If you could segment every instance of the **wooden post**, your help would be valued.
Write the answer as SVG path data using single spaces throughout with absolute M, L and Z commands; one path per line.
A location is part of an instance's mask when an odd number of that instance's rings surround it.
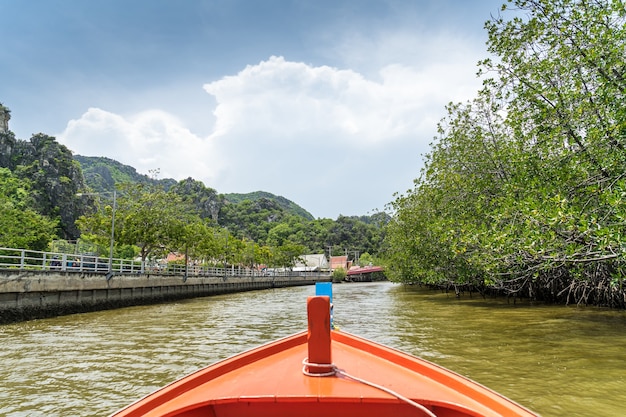
M 331 372 L 332 368 L 331 345 L 330 299 L 328 296 L 316 296 L 307 298 L 308 330 L 308 373 L 321 374 Z M 325 366 L 316 366 L 315 364 L 320 365 Z

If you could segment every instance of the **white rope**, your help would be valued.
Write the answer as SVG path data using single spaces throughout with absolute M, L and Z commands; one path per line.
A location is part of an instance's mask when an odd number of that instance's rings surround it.
M 308 357 L 302 360 L 303 367 L 302 371 L 304 375 L 308 376 L 317 377 L 321 377 L 332 376 L 336 374 L 338 370 L 334 364 L 324 364 L 308 363 Z M 332 369 L 328 372 L 320 373 L 314 373 L 307 370 L 307 367 L 319 367 L 328 368 Z
M 322 377 L 337 375 L 341 376 L 383 391 L 421 410 L 429 417 L 437 417 L 434 413 L 424 406 L 388 388 L 351 375 L 341 370 L 334 364 L 323 364 L 309 363 L 307 357 L 302 361 L 303 365 L 302 371 L 305 376 Z M 313 373 L 307 370 L 307 367 L 312 367 L 324 367 L 332 369 L 328 372 L 322 373 Z

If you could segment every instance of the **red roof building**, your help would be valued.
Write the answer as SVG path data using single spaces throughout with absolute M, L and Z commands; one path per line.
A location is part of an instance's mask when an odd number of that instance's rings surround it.
M 331 259 L 331 270 L 333 271 L 337 269 L 341 268 L 347 271 L 349 270 L 353 262 L 349 261 L 347 256 L 332 256 Z

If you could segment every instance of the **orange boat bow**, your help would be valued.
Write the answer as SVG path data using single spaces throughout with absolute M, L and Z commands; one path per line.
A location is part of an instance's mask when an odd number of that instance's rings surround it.
M 168 417 L 303 416 L 377 417 L 389 415 L 394 417 L 415 416 L 458 417 L 537 417 L 532 412 L 475 382 L 427 361 L 347 333 L 331 330 L 329 297 L 309 297 L 307 304 L 309 327 L 307 331 L 264 345 L 204 368 L 153 393 L 115 414 L 114 417 Z
M 332 372 L 331 346 L 330 304 L 329 297 L 325 296 L 320 296 L 316 297 L 309 297 L 307 301 L 308 329 L 307 343 L 308 351 L 307 365 L 305 367 L 308 372 L 315 375 L 323 375 Z

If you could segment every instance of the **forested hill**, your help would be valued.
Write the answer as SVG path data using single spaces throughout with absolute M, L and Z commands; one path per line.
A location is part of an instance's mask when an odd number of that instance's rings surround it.
M 178 195 L 186 202 L 191 204 L 200 218 L 209 219 L 237 239 L 253 241 L 260 245 L 287 250 L 293 244 L 300 245 L 303 251 L 310 253 L 323 253 L 330 248 L 337 254 L 344 254 L 348 250 L 353 258 L 355 253 L 375 255 L 379 253 L 381 243 L 384 237 L 383 227 L 389 220 L 387 213 L 379 213 L 369 216 L 340 216 L 336 220 L 324 219 L 314 219 L 313 215 L 289 199 L 263 191 L 258 191 L 244 194 L 236 193 L 219 194 L 216 190 L 205 185 L 200 181 L 189 178 L 177 182 L 172 179 L 154 179 L 153 176 L 139 174 L 136 169 L 108 158 L 96 157 L 75 156 L 75 160 L 80 163 L 87 186 L 96 192 L 113 191 L 114 184 L 146 184 L 162 186 L 164 190 Z
M 138 173 L 135 168 L 106 157 L 91 157 L 76 155 L 73 158 L 80 163 L 86 183 L 94 192 L 113 191 L 114 184 L 125 183 L 146 183 L 156 185 L 161 185 L 167 191 L 178 182 L 173 179 L 154 179 L 147 175 Z M 263 199 L 269 200 L 275 202 L 278 206 L 283 208 L 287 213 L 301 217 L 307 220 L 314 220 L 313 215 L 303 208 L 287 198 L 263 191 L 256 191 L 249 193 L 231 193 L 223 194 L 223 200 L 229 203 L 237 204 L 247 200 L 254 202 Z
M 74 155 L 74 159 L 80 163 L 87 186 L 95 192 L 113 191 L 115 184 L 124 183 L 135 183 L 160 184 L 167 190 L 177 182 L 172 179 L 163 179 L 159 180 L 151 178 L 150 176 L 138 173 L 135 168 L 106 157 L 91 157 L 78 155 Z
M 243 194 L 237 193 L 230 193 L 224 194 L 225 199 L 229 202 L 237 204 L 246 200 L 255 201 L 263 199 L 267 199 L 275 202 L 287 212 L 301 217 L 307 220 L 312 220 L 314 219 L 313 215 L 292 201 L 284 197 L 275 195 L 268 192 L 260 191 Z

